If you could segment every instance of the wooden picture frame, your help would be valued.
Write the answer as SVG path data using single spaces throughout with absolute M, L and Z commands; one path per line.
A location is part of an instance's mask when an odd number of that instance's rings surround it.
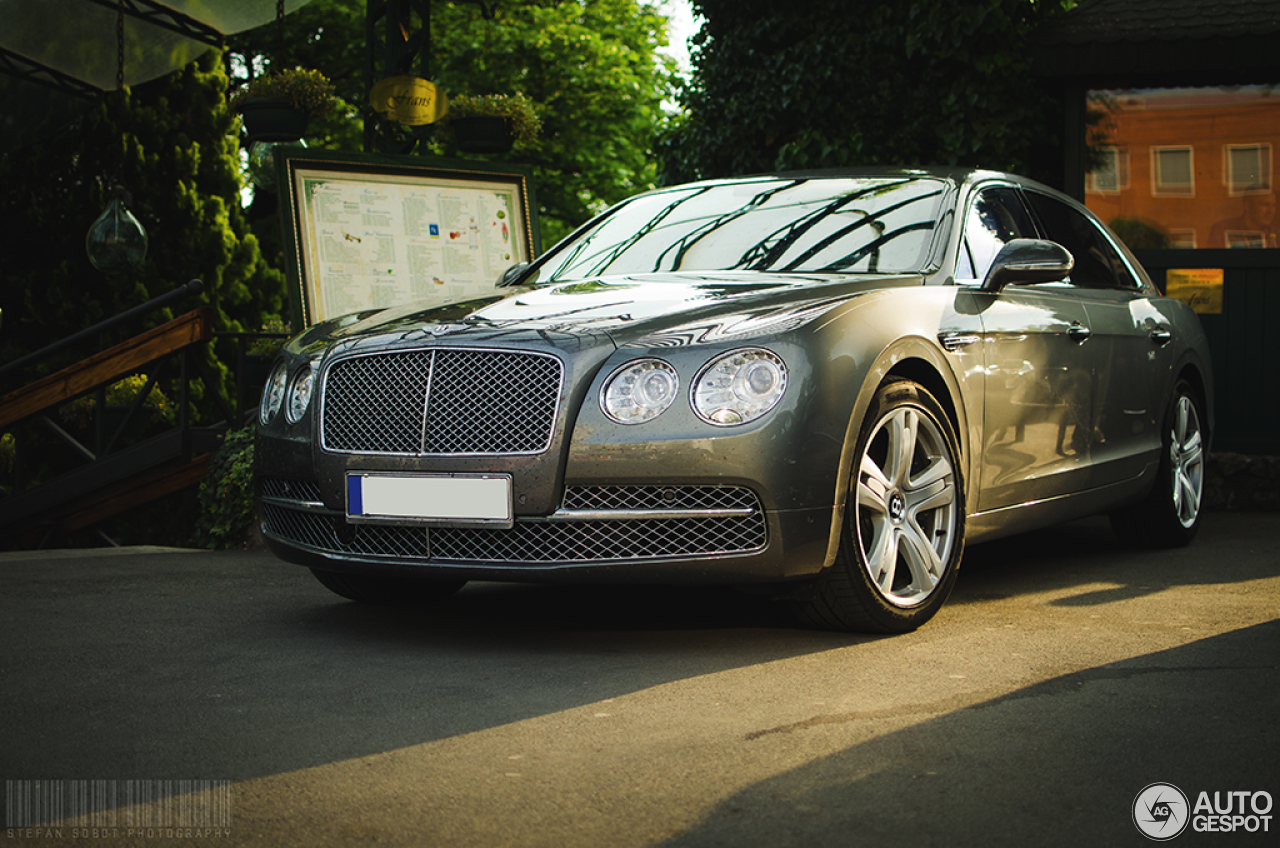
M 532 261 L 540 250 L 530 171 L 525 167 L 479 162 L 280 147 L 276 152 L 277 185 L 281 186 L 280 211 L 295 332 L 340 315 L 419 302 L 428 307 L 493 295 L 500 275 L 513 264 Z

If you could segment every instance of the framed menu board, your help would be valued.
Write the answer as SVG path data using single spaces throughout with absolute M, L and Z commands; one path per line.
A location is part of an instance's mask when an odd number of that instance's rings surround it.
M 280 147 L 275 154 L 295 330 L 347 313 L 420 302 L 428 306 L 492 295 L 500 274 L 513 264 L 531 261 L 540 249 L 528 169 L 487 163 Z

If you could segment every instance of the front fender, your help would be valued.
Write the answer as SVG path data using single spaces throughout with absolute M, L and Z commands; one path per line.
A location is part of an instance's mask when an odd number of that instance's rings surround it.
M 824 331 L 846 339 L 855 328 L 860 342 L 834 341 L 832 362 L 861 362 L 861 367 L 834 368 L 828 376 L 831 395 L 844 397 L 848 402 L 828 409 L 828 427 L 841 429 L 841 449 L 832 484 L 833 507 L 825 564 L 830 567 L 838 553 L 856 457 L 856 443 L 865 415 L 877 391 L 891 376 L 910 378 L 926 387 L 950 415 L 960 451 L 960 470 L 966 503 L 976 503 L 973 445 L 981 443 L 984 368 L 981 349 L 948 352 L 937 342 L 940 332 L 981 333 L 980 319 L 972 310 L 956 308 L 957 295 L 964 291 L 950 286 L 929 286 L 911 292 L 910 308 L 903 308 L 901 298 L 868 296 L 850 304 L 847 311 L 822 327 Z

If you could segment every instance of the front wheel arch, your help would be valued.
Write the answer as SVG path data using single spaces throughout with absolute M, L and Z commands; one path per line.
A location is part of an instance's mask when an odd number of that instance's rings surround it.
M 964 546 L 965 504 L 964 476 L 957 438 L 942 406 L 923 385 L 909 379 L 890 377 L 880 385 L 862 417 L 854 443 L 854 460 L 847 472 L 851 479 L 839 531 L 840 541 L 835 560 L 792 599 L 792 609 L 812 625 L 831 629 L 887 633 L 909 632 L 929 620 L 943 604 L 953 587 Z
M 903 379 L 915 382 L 925 388 L 943 410 L 957 442 L 960 469 L 964 480 L 966 503 L 974 502 L 969 486 L 974 474 L 968 416 L 962 404 L 959 383 L 944 354 L 935 347 L 919 339 L 907 338 L 901 344 L 885 349 L 868 372 L 849 412 L 834 494 L 834 502 L 824 567 L 831 568 L 838 556 L 841 530 L 848 501 L 848 482 L 853 471 L 853 452 L 862 422 L 876 394 L 889 382 Z

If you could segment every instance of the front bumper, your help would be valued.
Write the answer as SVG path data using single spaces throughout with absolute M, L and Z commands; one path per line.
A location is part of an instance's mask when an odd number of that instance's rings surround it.
M 690 582 L 766 582 L 797 578 L 820 571 L 826 548 L 831 509 L 764 511 L 755 492 L 740 486 L 569 486 L 560 509 L 545 517 L 519 517 L 510 529 L 439 527 L 349 523 L 344 512 L 326 507 L 315 484 L 267 477 L 260 480 L 262 532 L 272 550 L 282 559 L 322 570 L 518 581 Z

